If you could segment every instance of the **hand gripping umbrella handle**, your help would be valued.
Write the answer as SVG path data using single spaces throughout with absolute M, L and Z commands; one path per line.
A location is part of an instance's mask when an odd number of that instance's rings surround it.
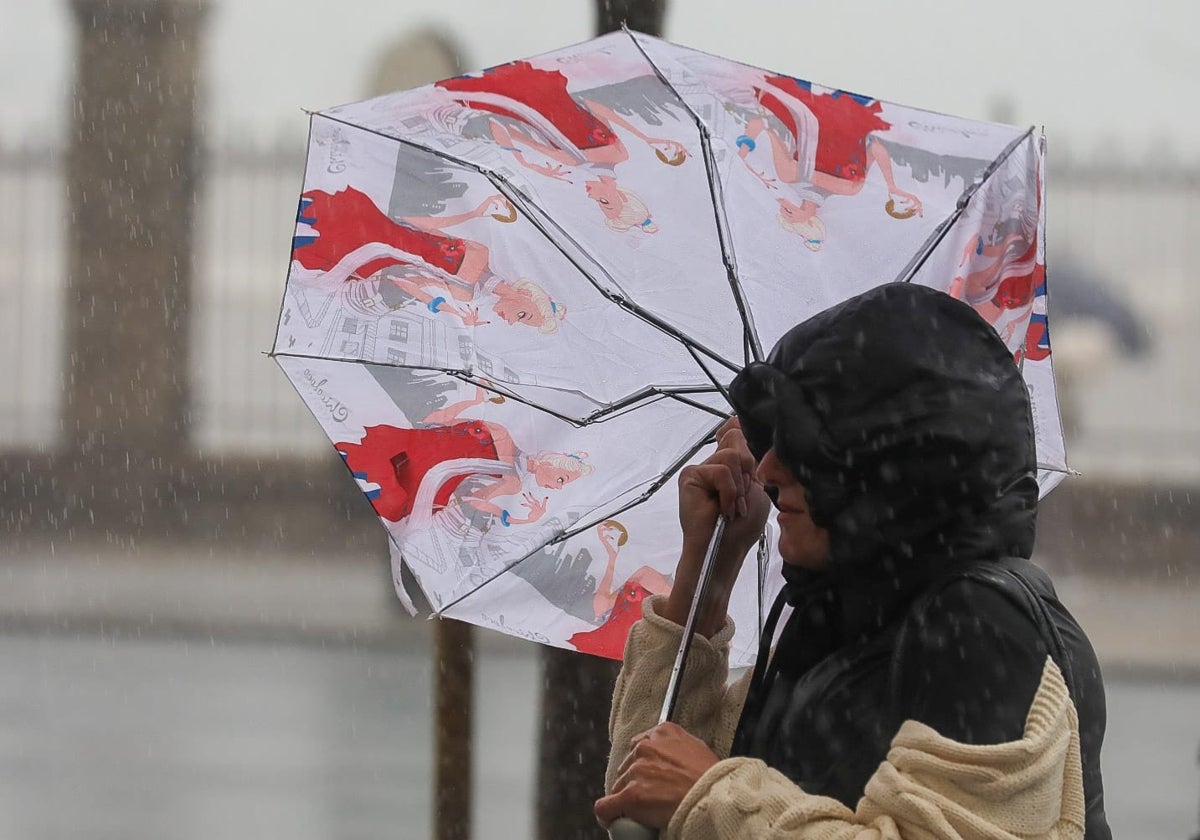
M 723 536 L 727 520 L 723 515 L 718 517 L 715 529 L 705 554 L 696 588 L 667 687 L 659 719 L 660 724 L 670 720 L 677 700 L 698 614 L 706 595 L 716 554 Z M 656 831 L 630 819 L 622 817 L 615 820 L 609 826 L 610 840 L 654 840 L 659 835 Z

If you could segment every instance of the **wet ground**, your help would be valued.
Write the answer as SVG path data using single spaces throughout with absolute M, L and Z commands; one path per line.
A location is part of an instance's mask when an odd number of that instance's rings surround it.
M 0 638 L 0 836 L 36 840 L 67 837 L 132 840 L 170 838 L 426 838 L 430 836 L 432 742 L 431 679 L 427 640 L 420 633 L 404 644 L 326 645 L 311 642 L 239 641 L 204 636 L 148 638 L 20 630 Z M 1109 677 L 1109 735 L 1104 758 L 1110 815 L 1116 836 L 1149 840 L 1187 840 L 1196 832 L 1200 790 L 1200 681 L 1145 674 Z M 476 838 L 527 838 L 533 835 L 534 738 L 540 683 L 535 646 L 486 640 L 478 657 L 474 819 Z

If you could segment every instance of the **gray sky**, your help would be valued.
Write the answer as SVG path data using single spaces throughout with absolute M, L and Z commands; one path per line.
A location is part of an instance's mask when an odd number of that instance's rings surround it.
M 1015 0 L 989 4 L 944 0 L 824 4 L 780 0 L 671 0 L 667 32 L 677 42 L 809 79 L 909 105 L 980 118 L 994 116 L 998 101 L 1007 100 L 1013 122 L 1045 124 L 1051 145 L 1094 156 L 1125 152 L 1141 157 L 1168 145 L 1178 158 L 1200 162 L 1200 115 L 1192 104 L 1200 81 L 1200 4 L 1192 0 L 1163 0 L 1141 4 L 1075 0 Z M 214 133 L 246 132 L 265 137 L 306 135 L 304 108 L 316 109 L 361 98 L 371 64 L 387 44 L 422 24 L 434 24 L 456 34 L 472 67 L 483 67 L 586 39 L 593 25 L 591 0 L 297 0 L 212 0 L 207 32 L 206 123 Z M 72 27 L 67 0 L 0 0 L 5 26 L 0 29 L 0 138 L 12 140 L 42 129 L 61 131 L 70 90 Z

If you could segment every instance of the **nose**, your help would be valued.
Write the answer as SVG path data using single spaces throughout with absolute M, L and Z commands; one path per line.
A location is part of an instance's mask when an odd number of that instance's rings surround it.
M 757 466 L 756 473 L 759 480 L 765 485 L 779 487 L 787 484 L 791 479 L 790 472 L 778 457 L 775 451 L 772 447 L 763 457 Z

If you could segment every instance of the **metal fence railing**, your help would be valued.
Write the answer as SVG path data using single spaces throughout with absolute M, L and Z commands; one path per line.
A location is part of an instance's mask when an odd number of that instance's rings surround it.
M 1068 266 L 1130 308 L 1149 333 L 1149 348 L 1135 357 L 1114 342 L 1068 354 L 1069 329 L 1056 333 L 1056 360 L 1078 423 L 1071 440 L 1072 464 L 1082 471 L 1131 477 L 1153 474 L 1193 482 L 1200 479 L 1200 374 L 1194 361 L 1200 354 L 1200 334 L 1191 323 L 1200 311 L 1200 284 L 1190 255 L 1200 236 L 1200 169 L 1150 169 L 1131 164 L 1081 165 L 1051 157 L 1048 183 L 1050 289 L 1053 302 L 1055 270 Z M 191 367 L 195 447 L 213 453 L 323 453 L 325 444 L 315 424 L 265 352 L 271 345 L 284 282 L 303 165 L 303 147 L 298 144 L 265 146 L 211 146 L 205 154 L 198 215 L 191 334 Z M 0 147 L 0 349 L 7 364 L 0 385 L 0 444 L 22 447 L 51 447 L 58 438 L 64 352 L 60 313 L 65 281 L 66 188 L 59 155 L 44 149 Z
M 12 148 L 0 147 L 0 360 L 4 360 L 0 382 L 0 442 L 37 449 L 55 445 L 60 436 L 61 373 L 63 369 L 63 334 L 61 313 L 66 274 L 66 188 L 60 154 L 40 146 L 28 144 Z
M 1200 354 L 1200 334 L 1194 324 L 1200 313 L 1200 284 L 1193 251 L 1200 238 L 1200 168 L 1129 163 L 1080 165 L 1051 159 L 1048 182 L 1049 248 L 1048 278 L 1052 308 L 1055 300 L 1055 269 L 1065 267 L 1084 272 L 1089 283 L 1116 296 L 1133 311 L 1145 332 L 1146 346 L 1136 354 L 1116 341 L 1098 342 L 1095 334 L 1065 349 L 1056 344 L 1056 374 L 1066 382 L 1078 427 L 1069 439 L 1071 464 L 1086 474 L 1132 478 L 1153 476 L 1160 481 L 1195 483 L 1200 477 L 1200 370 L 1194 361 Z M 1064 370 L 1068 357 L 1078 370 Z
M 272 345 L 286 276 L 303 171 L 303 146 L 277 144 L 259 147 L 226 145 L 210 149 L 206 155 L 197 223 L 196 278 L 192 322 L 192 372 L 195 398 L 194 439 L 201 450 L 219 452 L 323 452 L 327 442 L 275 363 L 265 355 Z

